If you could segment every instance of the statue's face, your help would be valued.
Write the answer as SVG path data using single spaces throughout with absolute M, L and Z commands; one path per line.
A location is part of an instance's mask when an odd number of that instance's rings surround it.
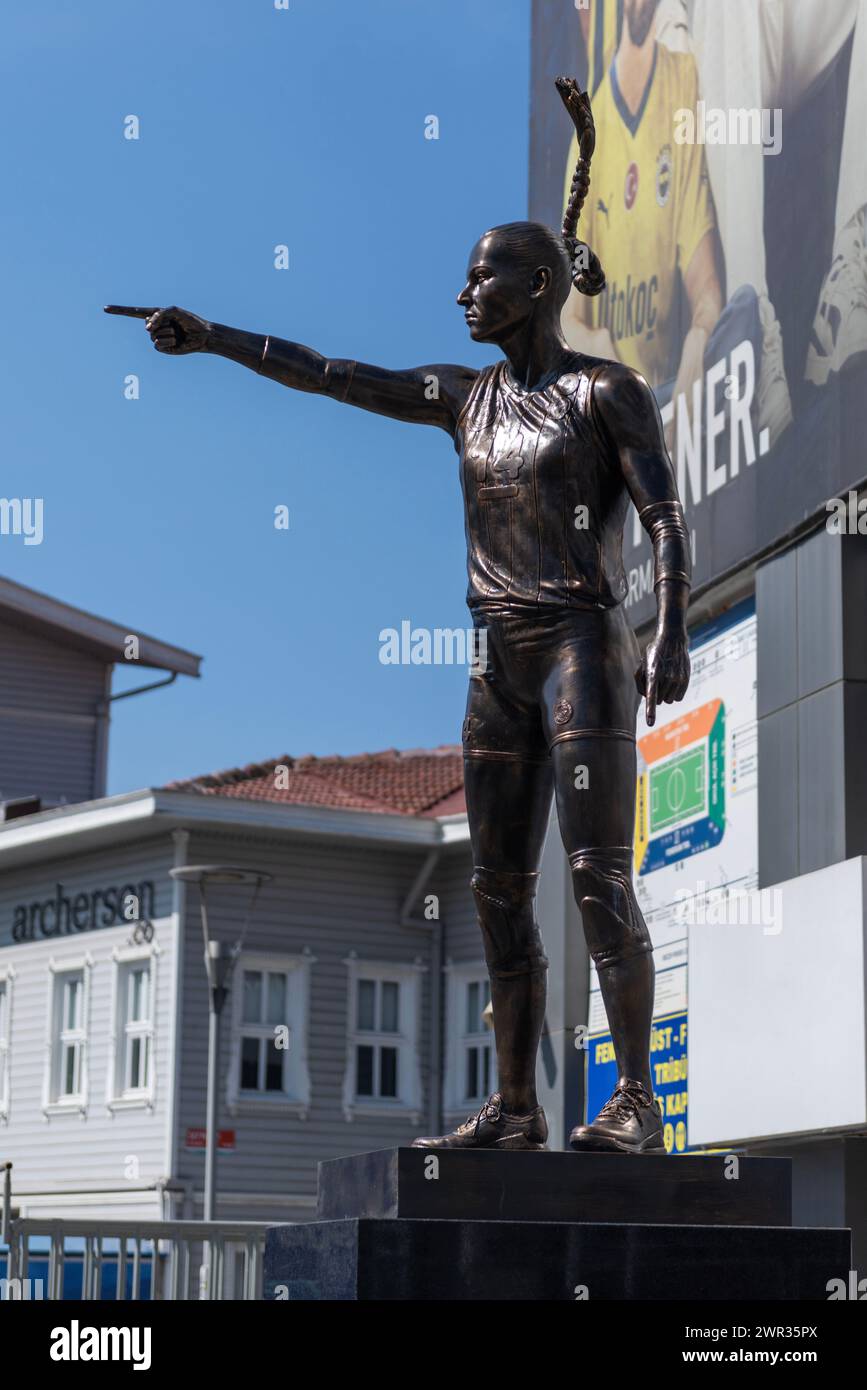
M 466 285 L 457 298 L 457 303 L 463 307 L 470 334 L 474 341 L 499 343 L 529 319 L 538 297 L 532 293 L 532 278 L 525 267 L 516 262 L 515 258 L 498 249 L 495 236 L 484 236 L 474 247 L 469 259 Z

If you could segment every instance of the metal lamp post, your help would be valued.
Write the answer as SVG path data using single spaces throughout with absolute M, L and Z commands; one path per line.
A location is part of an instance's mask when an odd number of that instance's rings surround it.
M 244 940 L 262 885 L 274 878 L 270 873 L 223 865 L 196 865 L 173 868 L 169 872 L 172 878 L 185 883 L 197 883 L 199 890 L 204 946 L 204 957 L 209 989 L 209 1015 L 205 1170 L 203 1220 L 214 1221 L 216 1187 L 218 1068 L 219 1061 L 220 1019 L 229 990 L 233 971 L 242 949 Z M 233 886 L 250 886 L 253 890 L 239 937 L 233 946 L 211 937 L 209 931 L 207 890 L 210 885 Z M 209 1268 L 214 1267 L 209 1243 Z M 209 1286 L 209 1297 L 215 1296 Z

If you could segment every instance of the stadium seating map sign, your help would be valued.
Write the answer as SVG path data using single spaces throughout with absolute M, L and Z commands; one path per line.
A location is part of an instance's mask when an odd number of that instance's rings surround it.
M 683 704 L 661 706 L 652 730 L 639 715 L 634 873 L 636 892 L 652 935 L 657 975 L 651 1053 L 655 1088 L 662 1104 L 667 1150 L 677 1153 L 687 1151 L 688 1075 L 688 1018 L 687 1005 L 688 924 L 715 902 L 757 887 L 758 843 L 756 689 L 756 620 L 753 600 L 748 600 L 691 636 L 692 679 Z M 595 970 L 591 972 L 586 1087 L 588 1117 L 592 1120 L 616 1083 L 614 1055 Z
M 718 697 L 691 713 L 647 734 L 640 740 L 636 826 L 636 870 L 641 877 L 720 843 L 725 829 L 725 705 Z

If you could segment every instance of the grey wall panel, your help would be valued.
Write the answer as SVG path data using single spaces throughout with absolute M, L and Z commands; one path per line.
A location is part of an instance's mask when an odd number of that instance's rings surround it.
M 458 962 L 483 961 L 483 946 L 470 885 L 472 874 L 472 852 L 468 845 L 465 849 L 451 852 L 441 860 L 435 877 L 442 886 L 442 901 L 444 926 L 444 956 Z
M 798 706 L 790 705 L 758 720 L 758 756 L 760 773 L 758 781 L 759 814 L 759 886 L 764 887 L 785 881 L 799 874 L 798 795 Z
M 839 682 L 798 703 L 799 874 L 804 874 L 840 861 L 846 857 L 845 828 L 845 784 L 843 683 Z
M 832 1138 L 815 1142 L 780 1141 L 776 1143 L 750 1145 L 749 1153 L 754 1156 L 784 1156 L 792 1159 L 792 1219 L 795 1226 L 839 1227 L 848 1224 L 845 1218 L 845 1140 Z
M 844 705 L 845 734 L 845 858 L 867 854 L 867 683 L 846 680 L 842 686 Z
M 72 647 L 57 643 L 7 624 L 0 624 L 0 800 L 39 794 L 47 803 L 80 801 L 102 793 L 98 784 L 96 726 L 97 708 L 105 693 L 106 663 Z
M 74 647 L 52 641 L 12 625 L 0 623 L 0 706 L 19 705 L 25 708 L 62 713 L 88 715 L 93 714 L 94 702 L 102 696 L 105 662 Z
M 758 568 L 756 574 L 756 603 L 758 640 L 757 655 L 757 713 L 759 718 L 795 701 L 798 694 L 796 553 L 791 549 Z
M 832 536 L 823 529 L 757 570 L 758 651 L 760 884 L 767 885 L 864 852 L 867 847 L 867 760 L 863 730 L 867 721 L 867 646 L 864 635 L 867 612 L 867 535 Z M 780 717 L 787 707 L 797 713 L 797 747 L 794 751 L 792 719 Z
M 856 535 L 844 537 L 842 548 L 842 610 L 844 675 L 850 680 L 867 681 L 867 631 L 864 626 L 867 621 L 867 536 Z
M 572 1127 L 583 1118 L 585 1050 L 576 1048 L 575 1027 L 587 1024 L 590 976 L 590 960 L 574 895 L 571 871 L 561 840 L 556 811 L 552 808 L 542 861 L 538 898 L 538 912 L 548 959 L 546 1016 L 537 1069 L 537 1086 L 540 1103 L 544 1106 L 549 1127 L 549 1146 L 556 1149 L 565 1147 Z
M 22 715 L 0 713 L 0 800 L 10 800 L 20 797 L 39 796 L 46 805 L 73 803 L 92 799 L 97 792 L 95 783 L 97 723 L 69 723 Z
M 796 548 L 797 564 L 797 613 L 798 693 L 800 697 L 807 696 L 843 678 L 843 626 L 840 596 L 841 568 L 841 538 L 827 533 L 824 529 L 811 536 Z
M 867 1265 L 867 1139 L 862 1135 L 844 1140 L 845 1164 L 845 1214 L 841 1225 L 849 1226 L 853 1233 L 853 1268 L 863 1270 Z

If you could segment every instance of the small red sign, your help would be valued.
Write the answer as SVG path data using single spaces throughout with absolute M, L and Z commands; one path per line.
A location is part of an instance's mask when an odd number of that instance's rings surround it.
M 185 1149 L 204 1149 L 206 1145 L 206 1130 L 202 1128 L 187 1128 L 185 1143 Z M 234 1129 L 218 1130 L 217 1145 L 218 1150 L 234 1151 L 235 1146 L 236 1133 Z

